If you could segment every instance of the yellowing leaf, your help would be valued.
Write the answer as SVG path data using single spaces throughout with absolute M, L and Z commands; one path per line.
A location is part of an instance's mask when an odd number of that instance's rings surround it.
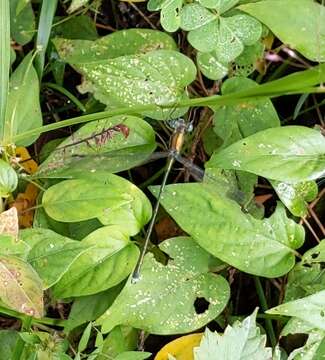
M 34 214 L 34 210 L 27 210 L 36 205 L 36 200 L 39 190 L 34 184 L 28 184 L 24 192 L 18 194 L 15 200 L 11 205 L 17 209 L 19 214 L 18 216 L 19 224 L 20 228 L 27 228 L 32 227 Z
M 4 234 L 11 235 L 17 238 L 19 229 L 18 224 L 18 217 L 17 210 L 14 206 L 8 210 L 1 213 L 0 216 L 0 234 Z
M 168 360 L 168 355 L 172 355 L 177 360 L 193 360 L 193 348 L 198 346 L 204 333 L 195 333 L 197 334 L 192 334 L 180 337 L 172 341 L 163 347 L 157 354 L 154 360 Z
M 27 173 L 32 174 L 36 172 L 38 167 L 37 163 L 32 159 L 28 151 L 25 147 L 17 147 L 16 150 L 16 156 L 18 157 L 22 167 L 24 168 Z

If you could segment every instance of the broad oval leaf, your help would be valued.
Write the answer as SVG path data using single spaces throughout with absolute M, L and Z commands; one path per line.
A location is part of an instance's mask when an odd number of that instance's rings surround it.
M 208 167 L 219 167 L 225 169 L 241 170 L 253 173 L 270 179 L 293 183 L 310 180 L 317 179 L 325 174 L 325 137 L 318 131 L 302 126 L 286 126 L 284 127 L 272 128 L 261 131 L 235 143 L 213 155 L 207 164 Z
M 285 303 L 266 311 L 266 313 L 270 314 L 296 317 L 314 326 L 314 327 L 324 331 L 325 329 L 325 323 L 324 319 L 325 315 L 325 290 L 318 292 L 314 294 L 300 299 Z
M 239 205 L 235 202 L 223 196 L 211 185 L 196 183 L 190 184 L 180 184 L 168 185 L 165 189 L 161 202 L 166 210 L 184 231 L 188 233 L 203 248 L 215 256 L 242 271 L 252 274 L 271 278 L 286 274 L 295 265 L 295 255 L 293 250 L 301 246 L 304 240 L 304 231 L 302 226 L 287 218 L 283 207 L 279 203 L 276 211 L 270 218 L 259 220 L 248 214 L 243 213 Z M 157 196 L 158 187 L 152 187 L 152 192 Z
M 301 217 L 305 216 L 308 212 L 308 202 L 313 201 L 317 197 L 318 191 L 318 187 L 316 182 L 312 181 L 302 182 L 294 184 L 276 181 L 270 181 L 273 187 L 280 199 L 293 215 Z
M 3 160 L 0 159 L 0 197 L 8 197 L 16 188 L 18 184 L 18 177 L 15 171 L 8 163 Z
M 210 11 L 205 7 L 197 3 L 192 3 L 184 6 L 181 12 L 181 26 L 183 30 L 189 31 L 197 29 L 208 24 L 213 21 L 217 20 L 217 16 Z
M 42 124 L 42 117 L 39 99 L 39 80 L 36 71 L 33 66 L 33 60 L 32 53 L 29 53 L 23 60 L 11 76 L 6 114 L 6 121 L 2 130 L 0 125 L 0 134 L 3 130 L 3 143 L 7 144 L 11 144 L 14 136 L 41 126 Z M 30 138 L 17 142 L 16 145 L 25 146 L 32 144 L 37 139 L 38 135 L 37 135 Z
M 31 244 L 31 249 L 28 254 L 27 260 L 33 267 L 37 271 L 43 282 L 44 290 L 54 285 L 68 270 L 71 265 L 88 247 L 79 242 L 60 235 L 49 229 L 36 228 L 32 229 L 26 229 L 20 232 L 20 238 L 27 244 Z
M 82 246 L 88 247 L 70 267 L 60 280 L 52 289 L 54 294 L 57 298 L 61 298 L 90 295 L 103 291 L 118 284 L 129 275 L 136 263 L 139 253 L 138 249 L 134 243 L 130 242 L 128 236 L 124 234 L 119 226 L 108 226 L 97 229 L 81 241 Z
M 17 311 L 34 317 L 41 318 L 43 315 L 43 286 L 41 280 L 35 270 L 28 263 L 23 260 L 13 256 L 0 255 L 0 273 L 1 277 L 0 286 L 0 298 L 8 307 Z
M 247 4 L 240 6 L 240 9 L 255 17 L 269 27 L 274 34 L 284 43 L 297 50 L 310 60 L 320 62 L 325 61 L 325 38 L 324 5 L 322 5 L 310 0 L 285 0 L 265 0 L 260 2 Z
M 124 288 L 113 304 L 96 322 L 102 325 L 102 332 L 109 332 L 115 325 L 123 324 L 142 329 L 154 334 L 172 334 L 188 332 L 198 329 L 216 317 L 225 307 L 229 298 L 229 285 L 223 277 L 209 273 L 209 267 L 212 259 L 211 255 L 202 249 L 189 237 L 178 237 L 180 238 L 169 239 L 160 244 L 160 249 L 170 256 L 167 266 L 157 262 L 151 254 L 146 255 L 142 269 L 140 280 L 133 285 L 130 278 Z M 197 314 L 194 305 L 196 298 L 205 298 L 209 303 L 208 309 L 203 313 Z
M 59 144 L 56 148 L 40 166 L 37 173 L 34 177 L 70 177 L 76 174 L 92 172 L 99 170 L 103 170 L 114 173 L 129 169 L 143 162 L 154 150 L 156 146 L 155 137 L 155 133 L 152 127 L 141 118 L 134 116 L 116 116 L 95 122 L 90 122 L 80 128 L 72 135 Z
M 76 40 L 57 38 L 53 40 L 56 48 L 62 60 L 71 63 L 89 63 L 118 57 L 128 55 L 143 54 L 155 50 L 163 49 L 168 50 L 177 50 L 177 46 L 172 37 L 165 33 L 160 31 L 148 29 L 128 29 L 115 32 L 106 36 L 101 37 L 97 40 L 93 41 L 85 40 Z
M 118 208 L 131 202 L 133 198 L 131 194 L 125 192 L 115 193 L 114 187 L 108 188 L 106 184 L 92 179 L 75 179 L 71 180 L 66 180 L 52 186 L 43 193 L 42 204 L 47 214 L 55 220 L 65 222 L 74 222 L 86 220 L 107 215 L 112 210 Z
M 161 109 L 160 106 L 172 106 L 178 103 L 182 99 L 188 98 L 185 92 L 185 87 L 191 83 L 195 78 L 196 74 L 196 69 L 194 64 L 191 59 L 178 52 L 170 50 L 158 50 L 143 54 L 123 56 L 112 59 L 92 61 L 93 62 L 69 62 L 73 67 L 84 75 L 85 81 L 79 89 L 81 92 L 92 92 L 97 99 L 111 108 L 115 108 L 123 106 L 156 105 L 156 110 L 143 112 L 144 115 L 160 120 L 166 118 L 166 115 L 170 114 L 170 109 Z M 173 112 L 173 116 L 177 117 L 186 112 L 187 108 Z

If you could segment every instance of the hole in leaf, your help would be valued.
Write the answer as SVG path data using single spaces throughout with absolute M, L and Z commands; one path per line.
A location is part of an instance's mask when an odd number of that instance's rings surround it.
M 317 257 L 318 257 L 320 253 L 319 252 L 317 253 L 313 253 L 311 256 L 312 259 L 317 259 Z
M 208 310 L 210 304 L 206 299 L 202 297 L 198 297 L 194 302 L 194 307 L 197 314 L 201 314 Z
M 304 266 L 302 267 L 311 268 L 312 267 L 311 264 L 307 263 L 301 264 Z
M 322 309 L 320 312 L 320 316 L 323 317 L 325 316 L 325 313 Z
M 155 260 L 162 264 L 166 266 L 170 260 L 174 260 L 171 256 L 163 251 L 157 247 L 156 247 L 152 249 L 152 252 L 154 256 Z

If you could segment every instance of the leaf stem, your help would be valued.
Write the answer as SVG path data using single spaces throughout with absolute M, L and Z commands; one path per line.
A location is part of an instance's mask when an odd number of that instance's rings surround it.
M 15 346 L 15 348 L 12 356 L 12 360 L 20 360 L 25 346 L 25 341 L 19 336 Z M 29 332 L 32 322 L 32 317 L 28 316 L 23 316 L 22 319 L 22 323 L 21 330 L 24 331 Z
M 268 306 L 264 292 L 261 282 L 259 277 L 254 277 L 254 280 L 256 289 L 260 303 L 261 307 L 264 313 L 267 309 L 268 311 Z M 272 323 L 272 320 L 269 318 L 265 318 L 265 323 L 266 329 L 273 349 L 276 345 L 276 338 Z

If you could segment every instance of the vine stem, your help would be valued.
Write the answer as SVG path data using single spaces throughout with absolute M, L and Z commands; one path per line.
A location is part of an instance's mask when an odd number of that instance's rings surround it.
M 261 307 L 264 313 L 267 309 L 268 311 L 268 306 L 264 292 L 263 288 L 260 281 L 259 277 L 254 277 L 254 280 L 256 289 Z M 273 349 L 276 345 L 276 338 L 272 323 L 272 320 L 269 318 L 265 318 L 265 323 L 266 329 Z

